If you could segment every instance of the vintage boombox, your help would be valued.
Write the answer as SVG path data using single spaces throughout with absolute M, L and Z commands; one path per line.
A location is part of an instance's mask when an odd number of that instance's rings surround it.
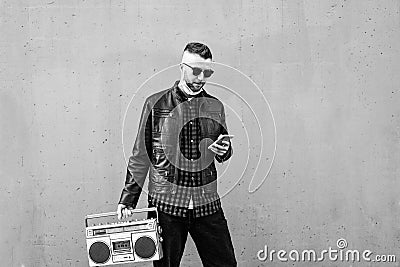
M 88 225 L 88 220 L 112 216 L 117 216 L 116 212 L 87 215 L 85 218 L 87 250 L 89 262 L 89 266 L 102 266 L 119 264 L 158 260 L 163 257 L 161 242 L 162 242 L 161 233 L 161 228 L 158 224 L 158 213 L 156 208 L 145 208 L 143 209 L 137 209 L 133 210 L 134 213 L 147 212 L 152 212 L 156 214 L 155 218 L 151 218 L 132 221 L 123 221 L 112 223 Z

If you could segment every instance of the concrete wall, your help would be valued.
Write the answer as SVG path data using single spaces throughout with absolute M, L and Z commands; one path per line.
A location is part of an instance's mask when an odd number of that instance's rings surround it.
M 272 250 L 335 249 L 337 238 L 346 238 L 350 249 L 369 249 L 376 254 L 396 254 L 400 263 L 400 206 L 400 113 L 399 0 L 322 0 L 217 1 L 33 0 L 3 0 L 0 4 L 0 196 L 1 266 L 87 266 L 87 260 L 83 218 L 87 214 L 114 210 L 124 181 L 125 163 L 121 138 L 124 114 L 130 100 L 140 84 L 157 71 L 177 63 L 185 43 L 194 40 L 203 41 L 211 47 L 215 60 L 239 69 L 248 75 L 259 85 L 271 105 L 276 123 L 278 149 L 269 177 L 255 193 L 248 193 L 248 176 L 222 199 L 240 266 L 310 266 L 308 262 L 259 262 L 255 254 L 266 245 Z M 189 240 L 182 266 L 201 266 L 193 244 Z M 235 138 L 235 161 L 245 160 L 245 139 Z M 230 108 L 228 126 L 232 129 L 241 128 L 239 120 Z M 353 263 L 326 261 L 317 266 L 348 266 Z M 129 129 L 137 128 L 137 117 L 127 123 Z M 362 262 L 352 266 L 379 266 L 379 264 Z M 239 173 L 243 170 L 232 163 L 231 171 Z M 172 75 L 166 80 L 167 86 L 177 78 Z M 247 97 L 256 101 L 250 90 Z M 144 194 L 139 204 L 145 205 Z M 381 266 L 400 266 L 396 263 Z

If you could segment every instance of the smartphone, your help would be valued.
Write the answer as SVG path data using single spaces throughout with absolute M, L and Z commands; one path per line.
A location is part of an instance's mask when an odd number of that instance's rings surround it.
M 212 143 L 208 148 L 210 149 L 210 148 L 213 144 L 224 145 L 222 142 L 223 141 L 232 139 L 235 136 L 233 135 L 220 135 L 217 140 Z

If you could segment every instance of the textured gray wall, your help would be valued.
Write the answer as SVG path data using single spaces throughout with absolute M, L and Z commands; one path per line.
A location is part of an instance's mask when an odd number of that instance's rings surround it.
M 184 45 L 191 40 L 203 41 L 211 47 L 216 61 L 236 67 L 248 75 L 261 87 L 273 110 L 277 129 L 277 153 L 271 172 L 259 190 L 252 194 L 247 192 L 248 178 L 222 199 L 240 266 L 309 266 L 310 263 L 259 262 L 255 254 L 266 245 L 272 249 L 320 249 L 335 248 L 337 238 L 345 237 L 352 249 L 369 249 L 375 253 L 398 255 L 397 264 L 385 264 L 381 266 L 399 266 L 400 229 L 400 148 L 400 55 L 400 4 L 398 0 L 328 0 L 210 1 L 185 1 L 3 0 L 0 5 L 0 188 L 1 266 L 87 266 L 83 218 L 87 214 L 114 210 L 124 181 L 125 165 L 121 136 L 124 113 L 132 96 L 140 84 L 157 71 L 177 63 Z M 200 266 L 199 258 L 190 240 L 183 260 L 184 266 Z M 352 263 L 325 261 L 317 266 L 348 266 Z M 230 111 L 228 125 L 232 129 L 241 128 Z M 237 149 L 233 160 L 244 161 L 244 154 Z M 363 262 L 352 266 L 380 266 L 375 263 Z M 233 144 L 240 148 L 245 142 L 237 137 Z M 133 116 L 128 126 L 137 127 L 137 117 Z M 243 170 L 232 165 L 233 171 L 239 173 Z M 171 76 L 167 85 L 179 76 Z M 145 196 L 141 196 L 141 205 L 145 205 Z

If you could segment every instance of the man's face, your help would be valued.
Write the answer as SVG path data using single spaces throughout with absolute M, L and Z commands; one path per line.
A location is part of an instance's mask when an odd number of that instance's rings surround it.
M 197 54 L 190 53 L 186 51 L 185 51 L 182 58 L 182 63 L 186 63 L 188 65 L 182 64 L 181 65 L 181 70 L 183 77 L 184 80 L 192 91 L 195 92 L 199 91 L 203 87 L 206 82 L 207 78 L 205 77 L 203 72 L 201 72 L 198 76 L 194 75 L 193 76 L 193 71 L 191 67 L 197 67 L 203 69 L 210 69 L 211 67 L 211 59 L 205 59 L 200 56 Z

